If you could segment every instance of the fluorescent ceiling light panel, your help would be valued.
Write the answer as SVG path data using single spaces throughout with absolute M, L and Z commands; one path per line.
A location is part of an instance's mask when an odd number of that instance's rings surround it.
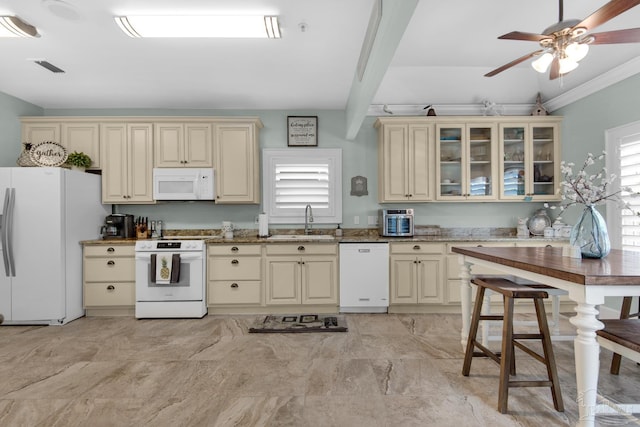
M 0 16 L 0 37 L 39 37 L 39 35 L 36 28 L 27 23 L 23 21 L 19 18 L 15 16 Z
M 161 37 L 218 38 L 281 38 L 277 16 L 266 16 L 260 15 L 258 16 L 123 16 L 115 17 L 116 22 L 125 33 L 131 37 Z

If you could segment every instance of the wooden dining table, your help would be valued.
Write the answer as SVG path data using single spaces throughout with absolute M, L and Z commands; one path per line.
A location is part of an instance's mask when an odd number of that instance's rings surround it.
M 555 247 L 453 247 L 452 251 L 460 255 L 462 320 L 461 340 L 464 352 L 468 336 L 471 311 L 471 291 L 472 265 L 488 267 L 501 273 L 531 280 L 568 291 L 568 297 L 576 303 L 575 309 L 576 315 L 570 318 L 570 323 L 578 330 L 574 342 L 576 382 L 579 412 L 578 426 L 595 426 L 595 415 L 599 412 L 605 412 L 601 406 L 596 404 L 599 366 L 599 345 L 596 339 L 596 331 L 605 327 L 598 319 L 598 306 L 604 303 L 606 296 L 640 296 L 640 252 L 613 250 L 603 259 L 574 258 L 563 255 L 563 249 Z

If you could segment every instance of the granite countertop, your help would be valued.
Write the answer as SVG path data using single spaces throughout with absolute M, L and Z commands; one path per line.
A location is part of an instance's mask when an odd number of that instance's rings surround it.
M 283 235 L 296 235 L 290 239 L 282 238 L 275 240 L 256 236 L 256 229 L 238 230 L 234 231 L 234 239 L 224 239 L 220 230 L 167 230 L 164 236 L 165 239 L 196 238 L 204 240 L 206 244 L 248 244 L 305 242 L 306 243 L 355 243 L 378 242 L 432 242 L 436 243 L 488 241 L 503 242 L 521 242 L 525 241 L 546 242 L 567 242 L 568 238 L 545 238 L 541 236 L 518 237 L 514 228 L 452 228 L 439 230 L 439 234 L 417 234 L 412 237 L 394 237 L 380 236 L 376 229 L 347 229 L 343 231 L 343 236 L 325 240 L 305 239 L 303 231 L 298 229 L 283 229 L 271 230 L 272 234 Z M 134 245 L 137 239 L 96 239 L 79 242 L 84 245 Z M 336 230 L 316 229 L 312 234 L 322 234 L 333 235 Z

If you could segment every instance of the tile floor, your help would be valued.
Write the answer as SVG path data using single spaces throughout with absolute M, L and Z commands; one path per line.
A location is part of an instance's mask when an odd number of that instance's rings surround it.
M 247 327 L 259 316 L 210 316 L 196 320 L 112 318 L 82 318 L 61 327 L 0 326 L 0 426 L 321 426 L 573 426 L 578 421 L 572 343 L 564 340 L 554 343 L 566 412 L 555 412 L 548 389 L 511 389 L 508 414 L 497 413 L 498 366 L 490 360 L 474 358 L 470 378 L 460 375 L 463 357 L 459 337 L 460 320 L 458 315 L 417 315 L 347 314 L 348 333 L 274 334 L 247 334 Z M 640 402 L 640 367 L 624 360 L 620 377 L 608 375 L 609 353 L 604 349 L 601 355 L 600 393 L 614 401 Z M 543 367 L 518 350 L 518 373 L 522 376 L 543 374 Z M 598 417 L 598 425 L 640 425 L 639 418 Z M 572 328 L 564 319 L 563 328 Z

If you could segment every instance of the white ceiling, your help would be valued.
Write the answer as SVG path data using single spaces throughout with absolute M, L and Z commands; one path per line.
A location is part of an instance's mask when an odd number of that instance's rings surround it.
M 357 63 L 374 0 L 135 0 L 65 0 L 79 15 L 78 20 L 56 15 L 47 6 L 56 0 L 0 0 L 0 14 L 15 14 L 38 28 L 42 36 L 36 39 L 0 39 L 0 91 L 46 108 L 162 108 L 185 109 L 345 109 L 349 100 Z M 534 42 L 498 40 L 497 36 L 512 31 L 539 32 L 558 20 L 557 0 L 445 0 L 420 0 L 373 98 L 358 100 L 367 104 L 470 104 L 489 99 L 500 104 L 532 103 L 540 91 L 544 100 L 554 98 L 608 71 L 640 56 L 640 44 L 594 46 L 576 71 L 554 82 L 533 71 L 529 60 L 492 78 L 482 77 L 486 72 L 538 48 Z M 132 39 L 123 34 L 112 19 L 115 15 L 171 12 L 187 14 L 248 13 L 279 15 L 283 39 Z M 607 0 L 565 0 L 565 18 L 582 19 L 605 4 Z M 635 7 L 595 31 L 640 27 L 640 7 Z M 29 59 L 44 59 L 65 70 L 65 74 L 54 74 L 33 63 Z M 394 0 L 383 0 L 383 15 L 387 4 Z M 300 23 L 306 24 L 306 31 L 299 30 Z

